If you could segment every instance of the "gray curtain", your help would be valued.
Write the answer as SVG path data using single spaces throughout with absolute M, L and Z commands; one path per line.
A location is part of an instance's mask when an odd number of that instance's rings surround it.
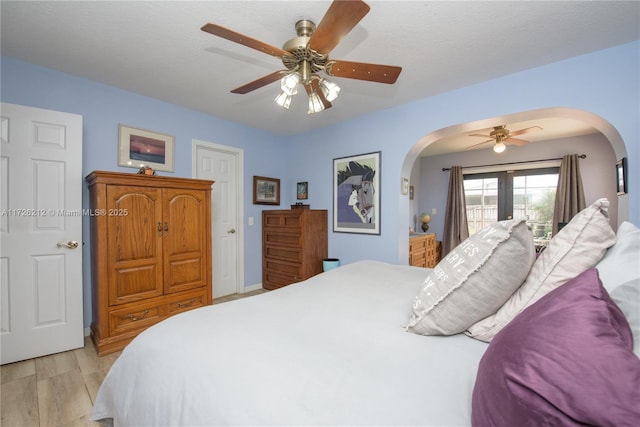
M 462 167 L 455 166 L 450 169 L 450 175 L 445 218 L 444 233 L 442 241 L 442 258 L 462 242 L 469 237 L 464 188 L 464 180 L 462 171 Z
M 580 172 L 578 155 L 577 154 L 563 156 L 560 168 L 556 193 L 552 228 L 553 227 L 552 235 L 554 235 L 580 211 L 585 208 L 585 197 Z

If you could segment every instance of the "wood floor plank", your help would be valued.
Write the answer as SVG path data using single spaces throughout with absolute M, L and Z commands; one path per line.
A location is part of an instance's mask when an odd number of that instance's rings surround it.
M 29 360 L 2 365 L 0 368 L 0 375 L 2 384 L 21 378 L 36 374 L 35 366 L 35 362 L 34 358 Z
M 38 403 L 39 411 L 40 425 L 48 425 L 52 426 L 65 425 L 89 414 L 92 408 L 92 403 L 80 370 L 77 366 L 75 369 L 37 382 Z
M 77 360 L 73 351 L 64 352 L 41 357 L 35 359 L 36 365 L 36 374 L 38 383 L 48 378 L 56 376 L 73 370 L 77 368 Z
M 13 380 L 2 384 L 1 389 L 2 400 L 1 409 L 1 418 L 0 425 L 7 426 L 38 426 L 39 422 L 38 399 L 35 372 L 34 374 Z

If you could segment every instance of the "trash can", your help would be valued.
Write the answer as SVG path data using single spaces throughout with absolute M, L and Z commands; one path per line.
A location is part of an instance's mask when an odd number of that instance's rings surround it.
M 323 260 L 323 271 L 325 271 L 325 272 L 340 266 L 340 260 L 336 258 L 327 258 Z

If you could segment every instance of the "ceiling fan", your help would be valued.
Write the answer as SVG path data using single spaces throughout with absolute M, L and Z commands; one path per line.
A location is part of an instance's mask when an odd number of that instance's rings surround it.
M 361 0 L 334 0 L 317 27 L 311 20 L 304 19 L 296 22 L 295 27 L 298 36 L 286 41 L 282 49 L 210 22 L 203 26 L 201 30 L 281 59 L 285 69 L 279 70 L 232 90 L 232 93 L 245 94 L 279 80 L 281 84 L 281 93 L 276 97 L 275 102 L 285 108 L 289 108 L 292 98 L 297 92 L 298 84 L 302 84 L 309 97 L 309 114 L 321 111 L 332 106 L 331 102 L 337 98 L 340 88 L 334 83 L 322 77 L 318 73 L 323 72 L 329 76 L 348 78 L 390 84 L 395 83 L 402 69 L 401 67 L 339 60 L 330 60 L 328 55 L 369 11 L 370 7 Z
M 497 154 L 505 151 L 507 145 L 513 145 L 522 146 L 527 144 L 530 142 L 528 141 L 512 137 L 525 134 L 532 131 L 543 130 L 541 126 L 533 126 L 515 131 L 511 132 L 506 127 L 506 125 L 492 127 L 494 130 L 487 135 L 481 134 L 471 134 L 468 136 L 478 137 L 491 138 L 487 140 L 469 147 L 466 149 L 472 149 L 491 142 L 495 142 L 493 149 Z

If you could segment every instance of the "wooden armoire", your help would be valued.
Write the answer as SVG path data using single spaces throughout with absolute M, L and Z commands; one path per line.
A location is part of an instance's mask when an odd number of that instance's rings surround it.
M 212 303 L 211 235 L 211 192 L 213 181 L 126 173 L 96 171 L 85 177 L 89 184 L 90 198 L 92 273 L 92 312 L 91 335 L 100 356 L 121 349 L 144 329 L 172 315 Z
M 288 210 L 265 210 L 262 215 L 263 237 L 263 288 L 271 290 L 302 281 L 322 272 L 322 260 L 327 258 L 328 248 L 328 236 L 327 232 L 328 222 L 327 210 L 314 210 L 301 208 Z

